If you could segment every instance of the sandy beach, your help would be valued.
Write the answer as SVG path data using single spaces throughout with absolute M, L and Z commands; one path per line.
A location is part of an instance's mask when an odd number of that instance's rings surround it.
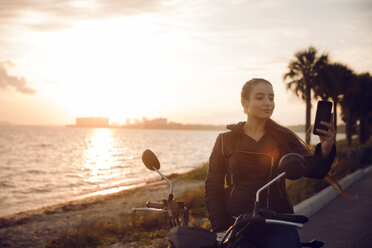
M 98 220 L 106 221 L 117 220 L 126 216 L 131 213 L 132 207 L 144 207 L 147 201 L 159 201 L 163 198 L 167 197 L 169 193 L 169 185 L 163 181 L 155 181 L 142 186 L 103 196 L 96 196 L 80 200 L 45 207 L 35 210 L 23 212 L 0 218 L 0 247 L 42 247 L 45 243 L 50 242 L 62 233 L 75 227 L 84 222 L 88 222 L 91 220 L 100 221 Z M 181 181 L 177 181 L 174 185 L 174 194 L 176 197 L 189 188 L 203 184 L 202 181 L 187 182 Z

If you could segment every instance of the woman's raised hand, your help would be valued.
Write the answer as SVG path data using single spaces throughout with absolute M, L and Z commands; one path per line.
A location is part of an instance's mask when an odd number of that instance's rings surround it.
M 321 144 L 321 149 L 323 157 L 324 156 L 328 156 L 331 152 L 333 144 L 334 144 L 336 132 L 334 126 L 334 115 L 332 112 L 331 117 L 331 118 L 329 123 L 322 121 L 320 123 L 328 128 L 327 132 L 326 130 L 319 129 L 315 130 L 324 135 L 319 135 L 320 140 Z

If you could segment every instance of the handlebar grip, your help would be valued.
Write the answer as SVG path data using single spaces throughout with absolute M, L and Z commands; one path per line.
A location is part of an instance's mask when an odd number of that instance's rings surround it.
M 323 247 L 324 243 L 320 241 L 316 240 L 312 240 L 309 242 L 307 242 L 301 243 L 302 248 L 303 247 L 310 247 L 314 248 Z
M 305 216 L 301 215 L 287 214 L 283 214 L 277 213 L 269 209 L 267 209 L 263 208 L 265 209 L 260 209 L 260 211 L 259 211 L 261 215 L 262 216 L 269 219 L 273 219 L 286 221 L 300 223 L 306 223 L 308 220 L 309 219 Z
M 304 223 L 308 222 L 308 218 L 307 217 L 302 215 L 286 214 L 276 214 L 274 217 L 274 219 L 276 219 L 280 220 L 293 222 L 300 223 Z
M 164 204 L 163 203 L 147 202 L 146 205 L 146 207 L 151 208 L 162 209 L 164 208 Z

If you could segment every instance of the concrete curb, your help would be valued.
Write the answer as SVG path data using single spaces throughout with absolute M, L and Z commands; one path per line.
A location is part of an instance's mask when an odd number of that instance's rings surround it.
M 304 215 L 309 217 L 315 213 L 339 194 L 332 186 L 328 186 L 328 187 L 313 196 L 294 206 L 294 210 L 295 214 Z M 355 171 L 355 172 L 339 181 L 340 185 L 346 188 L 361 178 L 366 174 L 372 170 L 371 164 L 369 167 Z

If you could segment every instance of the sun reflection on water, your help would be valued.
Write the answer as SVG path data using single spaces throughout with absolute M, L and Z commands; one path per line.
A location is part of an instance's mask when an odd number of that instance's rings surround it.
M 116 168 L 121 163 L 114 157 L 116 157 L 123 152 L 115 147 L 115 141 L 112 129 L 93 129 L 92 132 L 93 132 L 91 136 L 87 137 L 86 144 L 87 142 L 87 148 L 84 152 L 83 159 L 84 157 L 84 170 L 88 172 L 85 176 L 84 182 L 94 183 L 98 183 L 103 182 L 112 178 L 116 177 L 120 174 L 121 170 Z

